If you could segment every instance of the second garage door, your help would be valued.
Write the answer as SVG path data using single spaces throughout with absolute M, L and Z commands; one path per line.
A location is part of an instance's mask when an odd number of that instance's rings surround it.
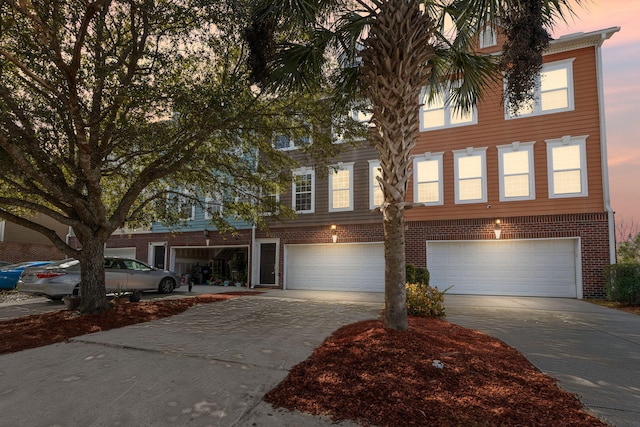
M 510 240 L 462 242 L 427 242 L 427 265 L 431 277 L 430 284 L 441 289 L 452 286 L 448 292 L 454 294 L 506 295 L 515 296 L 577 297 L 576 258 L 576 239 L 534 240 L 508 241 Z
M 306 245 L 286 245 L 285 250 L 285 289 L 329 290 L 375 292 L 384 292 L 384 247 L 382 243 L 373 243 L 371 244 L 328 244 Z

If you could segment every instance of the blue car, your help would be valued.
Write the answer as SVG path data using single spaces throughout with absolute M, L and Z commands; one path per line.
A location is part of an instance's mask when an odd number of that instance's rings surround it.
M 50 264 L 53 261 L 29 261 L 20 263 L 8 265 L 0 268 L 0 289 L 14 289 L 20 276 L 22 272 L 25 268 L 41 266 Z

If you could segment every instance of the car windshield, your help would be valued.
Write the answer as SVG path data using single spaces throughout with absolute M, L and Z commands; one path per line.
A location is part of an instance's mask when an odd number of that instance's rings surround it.
M 151 269 L 150 267 L 140 262 L 133 260 L 123 260 L 123 262 L 127 269 L 131 270 L 142 271 L 150 271 Z

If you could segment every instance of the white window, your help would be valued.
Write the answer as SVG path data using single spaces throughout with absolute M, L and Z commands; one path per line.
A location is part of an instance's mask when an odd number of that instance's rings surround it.
M 414 157 L 413 165 L 414 175 L 414 203 L 422 203 L 425 205 L 443 205 L 443 153 L 426 153 L 423 155 L 418 155 Z
M 486 166 L 486 147 L 482 148 L 474 148 L 470 147 L 463 150 L 457 150 L 453 151 L 454 155 L 455 195 L 455 202 L 460 204 L 465 203 L 478 203 L 487 201 Z
M 535 142 L 515 142 L 511 144 L 498 146 L 498 153 L 500 184 L 500 201 L 532 200 L 535 199 L 534 158 L 533 153 L 533 149 Z
M 379 160 L 369 160 L 369 208 L 372 210 L 377 208 L 381 206 L 384 200 L 384 194 L 380 183 L 377 177 L 382 178 L 382 171 Z
M 495 29 L 491 26 L 486 26 L 480 33 L 479 42 L 480 40 L 480 48 L 485 48 L 495 46 L 497 45 L 497 39 Z
M 266 210 L 259 215 L 269 216 L 275 213 L 278 213 L 279 211 L 278 205 L 280 201 L 280 192 L 275 192 L 262 196 L 262 198 L 266 202 L 261 203 L 261 207 Z
M 313 170 L 309 168 L 302 168 L 293 172 L 292 201 L 292 208 L 298 213 L 313 213 L 315 208 L 314 194 L 315 184 L 315 174 Z
M 175 209 L 179 213 L 180 219 L 190 221 L 195 219 L 195 204 L 191 197 L 187 191 L 183 189 L 179 189 L 177 192 L 173 192 L 168 195 L 168 204 L 170 209 Z
M 575 137 L 565 136 L 559 139 L 546 140 L 547 146 L 547 151 L 549 194 L 550 198 L 577 197 L 588 196 L 587 181 L 586 156 L 586 138 L 589 136 L 579 136 Z
M 214 217 L 222 214 L 223 208 L 223 199 L 221 195 L 218 194 L 213 196 L 207 196 L 205 199 L 205 209 L 204 216 L 205 220 L 209 220 Z
M 329 212 L 345 211 L 349 211 L 353 210 L 353 163 L 339 163 L 329 175 Z
M 421 96 L 420 119 L 420 130 L 423 131 L 475 124 L 477 123 L 477 111 L 475 105 L 471 111 L 463 112 L 455 107 L 449 100 L 449 89 L 446 89 L 444 93 L 436 93 L 430 101 L 429 98 L 429 88 L 425 87 L 422 91 Z
M 560 61 L 544 64 L 538 77 L 534 88 L 533 99 L 529 102 L 523 105 L 516 111 L 512 111 L 508 106 L 508 102 L 505 102 L 507 119 L 560 112 L 574 110 L 573 74 L 572 65 L 574 59 L 569 59 Z
M 296 139 L 287 135 L 279 135 L 276 139 L 274 145 L 276 149 L 284 151 L 297 149 L 304 146 L 311 144 L 311 137 L 307 136 L 301 137 Z
M 372 111 L 351 110 L 349 116 L 350 119 L 356 122 L 361 124 L 371 126 Z M 337 144 L 344 143 L 346 139 L 350 139 L 342 132 L 337 131 L 335 125 L 332 130 L 333 138 L 333 142 Z

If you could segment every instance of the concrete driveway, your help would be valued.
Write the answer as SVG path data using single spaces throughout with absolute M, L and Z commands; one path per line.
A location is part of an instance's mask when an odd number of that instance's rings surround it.
M 194 307 L 180 315 L 143 324 L 77 337 L 69 342 L 0 356 L 0 425 L 61 426 L 106 426 L 116 425 L 157 426 L 330 426 L 331 422 L 322 418 L 276 410 L 261 401 L 262 396 L 284 378 L 291 367 L 305 359 L 333 331 L 342 325 L 379 316 L 384 300 L 383 294 L 266 290 L 263 295 Z M 577 395 L 589 410 L 610 424 L 620 427 L 640 426 L 640 317 L 570 299 L 496 297 L 447 295 L 445 302 L 449 321 L 465 327 L 481 330 L 518 349 L 542 371 L 556 378 L 562 388 Z M 0 306 L 0 317 L 51 310 L 52 304 L 34 301 L 30 307 Z M 238 289 L 204 286 L 193 289 L 197 293 L 221 292 Z M 178 290 L 172 297 L 186 296 L 186 291 Z
M 521 352 L 542 371 L 557 379 L 562 388 L 577 395 L 586 407 L 604 421 L 618 427 L 640 427 L 640 316 L 602 307 L 581 300 L 550 298 L 471 296 L 450 295 L 446 297 L 447 320 L 462 326 L 480 330 L 500 339 Z

